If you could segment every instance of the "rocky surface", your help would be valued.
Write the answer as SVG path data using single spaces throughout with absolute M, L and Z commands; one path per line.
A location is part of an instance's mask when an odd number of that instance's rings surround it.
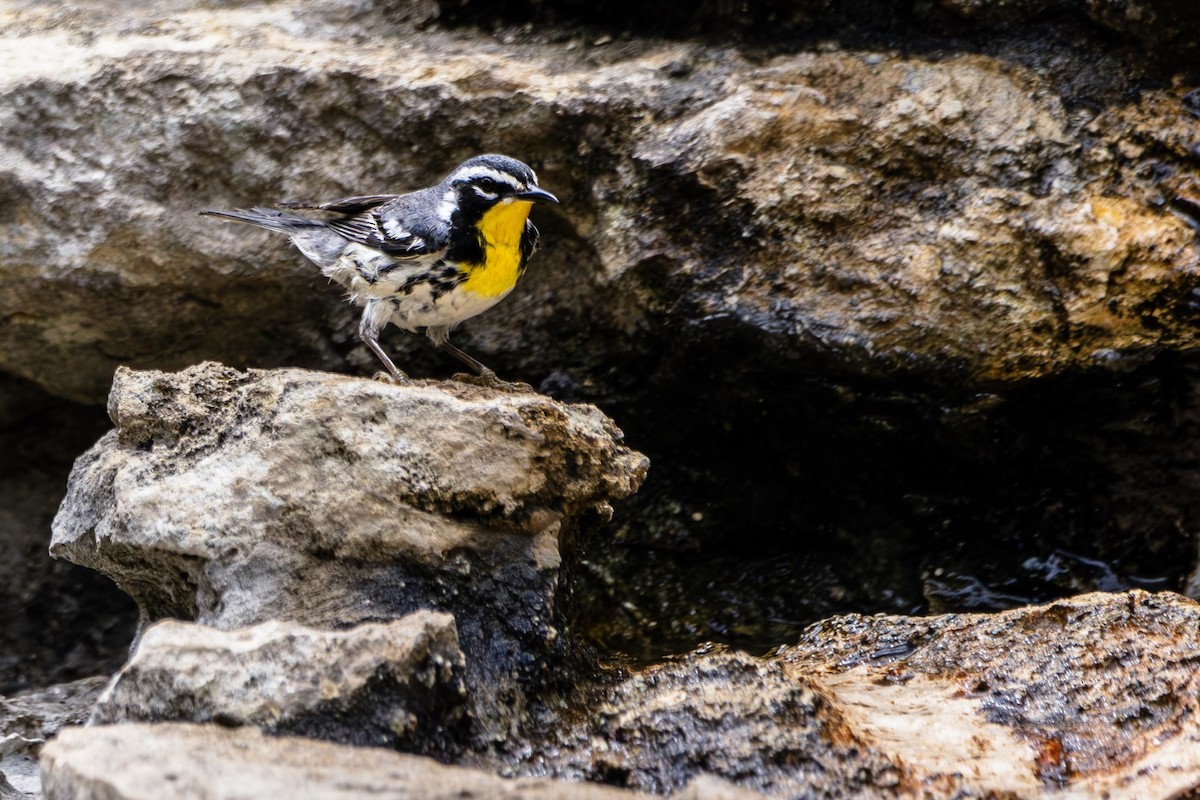
M 63 396 L 98 404 L 117 365 L 174 369 L 212 356 L 237 366 L 313 366 L 363 374 L 377 367 L 355 338 L 353 313 L 283 241 L 195 217 L 195 209 L 423 186 L 478 150 L 503 150 L 531 161 L 564 205 L 537 212 L 545 243 L 518 292 L 455 336 L 489 365 L 563 399 L 596 401 L 664 468 L 618 527 L 621 538 L 594 546 L 581 590 L 634 609 L 614 630 L 593 626 L 601 645 L 657 656 L 713 638 L 761 647 L 834 610 L 996 608 L 1092 588 L 1184 588 L 1195 563 L 1196 472 L 1183 444 L 1195 426 L 1197 283 L 1196 84 L 1183 53 L 1196 23 L 1173 2 L 831 3 L 676 5 L 669 36 L 701 31 L 704 40 L 632 35 L 646 15 L 634 6 L 501 3 L 215 4 L 183 1 L 112 12 L 103 4 L 19 5 L 0 16 L 0 54 L 15 67 L 0 78 L 0 225 L 0 368 Z M 444 375 L 455 366 L 420 339 L 393 331 L 385 345 L 416 375 Z M 729 582 L 710 566 L 745 553 Z M 53 68 L 29 53 L 56 52 Z M 1127 477 L 1155 473 L 1150 489 Z
M 866 375 L 949 370 L 974 384 L 1044 375 L 1191 337 L 1198 259 L 1189 211 L 1191 141 L 1174 141 L 1174 132 L 1193 128 L 1183 87 L 1147 90 L 1135 110 L 1122 101 L 1083 111 L 1068 107 L 1077 94 L 1116 100 L 1118 85 L 1098 74 L 1085 92 L 1058 84 L 1072 65 L 1042 71 L 976 52 L 930 58 L 857 50 L 791 52 L 764 60 L 733 50 L 649 40 L 606 49 L 546 47 L 542 41 L 496 44 L 433 29 L 418 37 L 376 36 L 349 50 L 339 43 L 372 20 L 274 3 L 229 9 L 196 4 L 165 25 L 150 10 L 132 11 L 125 27 L 101 27 L 85 42 L 70 32 L 91 22 L 91 6 L 79 6 L 71 23 L 33 5 L 3 26 L 5 54 L 23 67 L 4 76 L 9 241 L 4 273 L 4 368 L 72 398 L 99 401 L 116 365 L 180 365 L 210 354 L 236 364 L 316 363 L 339 366 L 353 330 L 336 297 L 284 242 L 191 216 L 195 208 L 423 186 L 480 146 L 467 132 L 487 123 L 490 148 L 520 154 L 542 168 L 544 182 L 568 201 L 541 221 L 549 234 L 528 286 L 502 311 L 470 325 L 472 345 L 537 381 L 560 370 L 579 382 L 657 333 L 677 340 L 685 330 L 657 330 L 661 320 L 740 323 L 805 356 Z M 98 107 L 113 124 L 96 137 L 71 136 Z M 21 54 L 49 45 L 63 54 L 53 71 Z M 54 286 L 56 304 L 32 315 L 42 286 Z M 568 340 L 591 328 L 612 337 Z M 464 125 L 464 109 L 492 116 Z
M 845 797 L 1178 798 L 1200 789 L 1197 649 L 1200 645 L 1200 605 L 1175 594 L 1095 594 L 999 614 L 915 617 L 839 616 L 811 626 L 799 641 L 762 660 L 739 652 L 705 651 L 640 672 L 616 684 L 564 741 L 557 742 L 533 767 L 660 793 L 672 791 L 703 770 L 779 797 L 804 797 L 816 785 L 823 797 Z
M 452 616 L 422 611 L 389 623 L 369 623 L 340 631 L 321 631 L 292 623 L 272 621 L 230 632 L 168 619 L 154 624 L 142 632 L 134 652 L 99 699 L 90 721 L 101 724 L 131 721 L 162 721 L 217 722 L 229 726 L 250 725 L 272 733 L 288 733 L 361 745 L 385 746 L 410 751 L 450 752 L 456 747 L 454 737 L 465 733 L 464 656 L 458 645 Z
M 453 612 L 466 664 L 476 734 L 503 744 L 511 727 L 522 723 L 527 688 L 551 680 L 568 644 L 559 636 L 558 577 L 560 536 L 576 536 L 579 526 L 610 515 L 608 502 L 635 492 L 646 474 L 647 459 L 621 444 L 621 432 L 592 406 L 560 404 L 538 394 L 485 389 L 462 383 L 394 385 L 363 379 L 294 370 L 243 373 L 210 363 L 177 373 L 118 371 L 108 408 L 116 428 L 78 460 L 54 528 L 52 554 L 101 571 L 136 599 L 146 622 L 173 616 L 224 630 L 285 619 L 316 628 L 342 628 L 363 622 L 392 620 L 424 607 Z
M 167 725 L 126 725 L 70 730 L 45 750 L 45 800 L 162 800 L 164 792 L 206 800 L 230 800 L 247 797 L 290 797 L 299 800 L 342 800 L 377 797 L 434 800 L 470 797 L 508 799 L 631 800 L 647 796 L 589 784 L 566 784 L 543 779 L 504 780 L 481 771 L 445 766 L 429 759 L 371 748 L 352 748 L 296 738 L 268 737 L 253 729 L 231 730 L 215 726 Z M 677 796 L 690 800 L 750 800 L 751 795 L 712 781 L 704 781 Z
M 174 724 L 129 724 L 68 731 L 44 751 L 46 798 L 161 797 L 166 790 L 223 798 L 251 771 L 263 797 L 301 780 L 312 782 L 299 796 L 321 796 L 334 781 L 363 793 L 395 792 L 397 796 L 452 796 L 451 789 L 504 797 L 506 791 L 602 797 L 617 790 L 580 784 L 554 784 L 544 779 L 602 782 L 638 791 L 687 797 L 807 796 L 815 787 L 826 798 L 924 798 L 981 797 L 1165 799 L 1200 790 L 1200 731 L 1195 653 L 1200 644 L 1200 604 L 1177 595 L 1136 592 L 1092 595 L 996 614 L 913 617 L 842 615 L 811 626 L 799 641 L 763 658 L 713 647 L 599 684 L 524 745 L 525 758 L 505 770 L 536 777 L 507 782 L 475 771 L 372 749 L 349 749 L 295 739 L 263 738 L 257 730 Z M 144 701 L 154 702 L 148 681 Z
M 1040 682 L 1016 662 L 955 694 L 953 671 L 928 653 L 1006 655 L 951 635 L 984 629 L 985 617 L 843 618 L 802 634 L 810 622 L 838 612 L 996 610 L 1098 588 L 1200 589 L 1198 560 L 1200 208 L 1197 16 L 1181 0 L 1036 0 L 887 3 L 877 0 L 682 4 L 349 0 L 342 2 L 171 0 L 114 10 L 110 3 L 17 1 L 0 10 L 0 510 L 0 551 L 15 567 L 0 599 L 0 692 L 114 669 L 132 621 L 105 580 L 40 557 L 69 463 L 105 429 L 101 405 L 118 367 L 172 370 L 213 358 L 232 364 L 171 375 L 117 372 L 112 432 L 80 462 L 57 528 L 56 552 L 117 578 L 149 621 L 175 616 L 228 633 L 275 619 L 338 635 L 426 608 L 453 614 L 464 658 L 467 733 L 431 751 L 663 792 L 709 770 L 746 785 L 787 791 L 829 775 L 829 796 L 916 793 L 1186 792 L 1190 674 L 1156 624 L 1188 643 L 1189 605 L 1130 594 L 1128 615 L 1100 599 L 993 617 L 996 639 L 1063 682 Z M 236 371 L 278 365 L 366 376 L 377 366 L 356 339 L 354 313 L 284 241 L 196 218 L 196 209 L 419 187 L 477 151 L 504 151 L 530 161 L 564 205 L 537 211 L 545 247 L 512 297 L 456 334 L 456 341 L 501 372 L 560 400 L 596 402 L 656 464 L 654 479 L 632 500 L 643 467 L 596 412 L 529 394 L 429 383 L 402 390 L 345 377 Z M 584 642 L 649 663 L 714 639 L 757 651 L 824 633 L 771 660 L 713 650 L 593 687 Z M 384 344 L 413 375 L 442 377 L 457 367 L 419 338 L 392 331 Z M 978 753 L 909 733 L 912 719 L 981 736 Z M 1109 667 L 1086 660 L 1077 628 L 1106 643 Z M 1075 675 L 1120 692 L 1108 716 Z M 927 740 L 974 770 L 956 775 Z M 788 727 L 760 723 L 763 707 L 788 719 Z

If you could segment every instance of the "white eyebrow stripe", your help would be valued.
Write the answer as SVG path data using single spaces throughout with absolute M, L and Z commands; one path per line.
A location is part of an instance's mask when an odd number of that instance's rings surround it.
M 484 166 L 480 165 L 457 171 L 451 176 L 451 180 L 455 182 L 472 180 L 486 177 L 508 185 L 517 190 L 522 190 L 522 185 L 516 177 L 507 173 Z

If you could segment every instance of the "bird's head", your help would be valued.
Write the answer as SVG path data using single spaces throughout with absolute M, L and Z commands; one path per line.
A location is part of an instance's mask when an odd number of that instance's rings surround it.
M 559 203 L 555 196 L 539 188 L 537 176 L 529 166 L 518 160 L 502 155 L 480 155 L 463 162 L 442 182 L 443 194 L 439 212 L 448 222 L 454 215 L 465 221 L 476 220 L 493 207 L 521 201 L 532 203 L 538 202 Z

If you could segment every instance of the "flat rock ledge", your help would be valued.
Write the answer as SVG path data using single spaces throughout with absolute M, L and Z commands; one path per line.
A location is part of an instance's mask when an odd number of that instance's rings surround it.
M 136 724 L 70 729 L 45 748 L 42 760 L 45 800 L 161 800 L 165 797 L 188 797 L 197 800 L 233 800 L 237 798 L 289 798 L 293 800 L 345 800 L 384 797 L 394 800 L 460 800 L 464 798 L 602 800 L 634 800 L 648 795 L 588 784 L 570 784 L 535 778 L 508 780 L 478 770 L 443 765 L 426 758 L 371 748 L 356 748 L 290 737 L 269 737 L 256 730 L 169 723 L 156 725 Z M 756 797 L 714 779 L 700 780 L 679 795 L 686 800 L 733 800 Z
M 528 690 L 554 677 L 566 645 L 556 626 L 560 535 L 575 526 L 607 520 L 610 501 L 636 492 L 648 469 L 648 459 L 626 447 L 616 426 L 593 406 L 562 404 L 532 392 L 502 391 L 454 382 L 403 385 L 297 370 L 241 372 L 207 362 L 178 373 L 117 371 L 107 409 L 116 427 L 77 461 L 53 529 L 51 553 L 108 575 L 139 604 L 144 624 L 170 616 L 227 631 L 281 619 L 318 629 L 343 629 L 368 622 L 389 622 L 424 608 L 453 614 L 463 652 L 472 721 L 481 737 L 503 742 L 522 718 Z

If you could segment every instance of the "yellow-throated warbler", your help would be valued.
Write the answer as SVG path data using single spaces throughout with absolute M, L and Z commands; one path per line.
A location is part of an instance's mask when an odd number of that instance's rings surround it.
M 492 307 L 513 289 L 538 245 L 539 233 L 528 217 L 533 202 L 559 202 L 553 195 L 539 188 L 535 172 L 523 162 L 501 155 L 481 155 L 463 162 L 438 185 L 403 195 L 372 195 L 346 198 L 323 204 L 279 203 L 281 208 L 327 212 L 322 220 L 268 208 L 226 211 L 204 210 L 201 214 L 243 222 L 287 234 L 303 255 L 318 265 L 323 274 L 346 288 L 351 301 L 364 308 L 358 334 L 397 381 L 408 380 L 378 344 L 378 334 L 389 322 L 411 333 L 423 327 L 431 340 L 484 377 L 495 380 L 492 371 L 447 340 L 453 326 Z

